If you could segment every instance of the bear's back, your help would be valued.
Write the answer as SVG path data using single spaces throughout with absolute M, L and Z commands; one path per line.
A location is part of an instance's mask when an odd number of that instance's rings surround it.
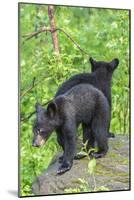
M 108 105 L 107 100 L 101 91 L 89 84 L 80 84 L 76 86 L 75 86 L 68 91 L 63 95 L 57 96 L 59 97 L 55 98 L 60 100 L 60 108 L 62 111 L 62 113 L 71 117 L 75 117 L 77 122 L 78 123 L 82 122 L 89 123 L 89 122 L 95 113 L 96 112 L 100 111 L 102 114 L 103 116 L 103 110 L 108 109 Z M 106 107 L 106 108 L 103 107 L 107 106 Z

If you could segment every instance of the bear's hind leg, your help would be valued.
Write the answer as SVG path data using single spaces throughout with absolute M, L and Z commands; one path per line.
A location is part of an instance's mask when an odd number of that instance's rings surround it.
M 88 152 L 90 148 L 94 148 L 95 142 L 95 138 L 93 133 L 92 130 L 89 125 L 83 124 L 82 123 L 83 131 L 83 143 L 84 145 L 87 141 L 86 149 Z
M 100 158 L 104 156 L 105 156 L 106 152 L 107 154 L 108 148 L 108 144 L 107 131 L 107 127 L 105 123 L 105 122 L 100 119 L 97 119 L 95 118 L 92 123 L 92 130 L 94 134 L 96 142 L 97 142 L 98 151 L 96 152 L 92 152 L 91 155 L 92 156 L 96 158 Z
M 86 152 L 88 152 L 90 148 L 94 148 L 95 142 L 95 138 L 91 129 L 90 126 L 83 123 L 82 125 L 83 131 L 83 143 L 84 145 L 87 141 L 86 149 Z M 86 155 L 81 153 L 77 153 L 79 154 L 75 155 L 74 159 L 76 160 L 81 159 L 85 157 L 86 157 Z

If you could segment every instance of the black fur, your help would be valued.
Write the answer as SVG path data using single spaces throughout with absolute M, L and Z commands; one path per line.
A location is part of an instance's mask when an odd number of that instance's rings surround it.
M 101 91 L 89 84 L 80 84 L 72 88 L 62 95 L 57 96 L 48 106 L 47 109 L 44 109 L 39 105 L 36 106 L 36 111 L 37 115 L 36 120 L 34 127 L 34 135 L 33 146 L 41 146 L 42 142 L 40 143 L 42 139 L 46 141 L 52 132 L 52 131 L 56 130 L 57 134 L 57 139 L 59 143 L 62 147 L 64 152 L 63 155 L 63 159 L 61 160 L 61 164 L 57 172 L 59 175 L 69 170 L 72 166 L 74 158 L 76 154 L 76 137 L 77 127 L 82 123 L 85 130 L 83 140 L 84 144 L 88 139 L 87 150 L 94 146 L 95 140 L 97 143 L 98 151 L 91 154 L 96 158 L 101 157 L 105 155 L 108 149 L 107 135 L 110 118 L 109 105 L 106 98 Z M 90 126 L 91 132 L 88 131 Z
M 119 63 L 119 60 L 116 58 L 111 61 L 112 62 L 96 61 L 92 58 L 90 58 L 91 67 L 92 73 L 83 73 L 76 75 L 73 76 L 69 79 L 64 82 L 58 90 L 55 96 L 56 97 L 66 92 L 74 86 L 83 83 L 87 83 L 91 84 L 95 87 L 101 90 L 107 99 L 109 103 L 110 109 L 110 114 L 111 112 L 111 83 L 113 71 L 116 69 Z M 108 137 L 114 137 L 114 134 L 109 132 L 108 133 Z M 110 129 L 110 122 L 109 124 L 109 131 Z

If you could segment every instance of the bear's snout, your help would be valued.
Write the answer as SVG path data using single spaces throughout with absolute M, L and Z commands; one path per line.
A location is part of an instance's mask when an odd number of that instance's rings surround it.
M 39 147 L 40 145 L 38 143 L 34 142 L 32 144 L 33 147 Z

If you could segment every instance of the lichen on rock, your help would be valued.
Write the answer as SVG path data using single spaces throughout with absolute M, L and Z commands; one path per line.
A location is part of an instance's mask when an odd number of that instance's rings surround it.
M 88 166 L 89 160 L 88 158 L 84 158 L 80 160 L 74 160 L 73 166 L 71 170 L 60 176 L 56 174 L 56 172 L 59 166 L 58 158 L 61 154 L 57 155 L 50 164 L 47 170 L 36 179 L 32 186 L 32 192 L 36 195 L 63 194 L 67 192 L 71 193 L 87 192 L 104 191 L 108 191 L 129 190 L 130 185 L 129 178 L 129 138 L 126 136 L 117 136 L 114 138 L 109 139 L 109 150 L 106 156 L 102 158 L 97 160 L 97 163 L 95 169 L 94 174 L 88 174 Z M 79 180 L 83 180 L 83 182 Z

